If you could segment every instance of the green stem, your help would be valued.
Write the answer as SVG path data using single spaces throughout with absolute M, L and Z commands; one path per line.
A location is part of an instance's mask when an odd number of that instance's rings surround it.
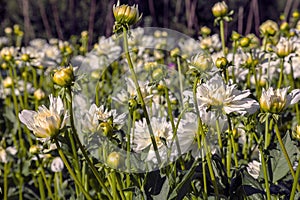
M 295 176 L 292 164 L 291 163 L 291 162 L 286 149 L 282 140 L 278 125 L 279 124 L 275 123 L 275 131 L 278 141 L 283 152 L 286 159 L 291 173 L 293 177 L 294 179 L 295 177 Z
M 262 148 L 262 147 L 259 143 L 259 149 L 261 158 L 263 173 L 265 182 L 265 186 L 267 195 L 267 200 L 271 200 L 271 197 L 269 183 L 267 169 L 266 163 L 264 155 Z
M 223 149 L 222 137 L 220 127 L 219 121 L 217 118 L 216 122 L 216 126 L 218 137 L 218 142 L 220 150 L 222 162 L 225 166 L 225 159 Z
M 45 191 L 42 177 L 40 174 L 38 177 L 38 183 L 40 195 L 40 199 L 43 200 L 45 200 Z M 53 199 L 52 197 L 51 199 Z
M 27 65 L 25 65 L 24 70 L 25 77 L 24 78 L 24 108 L 28 108 L 28 93 L 27 88 L 28 76 L 28 72 L 27 67 L 28 69 Z
M 281 86 L 283 80 L 283 76 L 284 64 L 284 58 L 280 58 L 280 74 L 277 87 L 279 89 Z
M 38 157 L 39 163 L 40 171 L 45 184 L 48 191 L 48 193 L 51 199 L 54 199 L 54 197 L 50 186 L 46 177 L 46 175 L 43 167 L 39 158 Z
M 263 51 L 266 51 L 266 48 L 268 39 L 268 35 L 267 34 L 264 38 L 263 36 Z
M 136 112 L 134 109 L 132 112 L 132 118 L 130 117 L 128 117 L 128 127 L 126 136 L 127 140 L 127 154 L 126 163 L 127 171 L 130 172 L 131 166 L 130 158 L 131 152 L 131 129 L 134 137 L 134 131 L 136 116 Z M 131 182 L 130 179 L 130 174 L 128 173 L 126 173 L 126 181 L 127 187 L 130 187 Z
M 120 177 L 117 175 L 115 170 L 113 170 L 113 173 L 112 171 L 114 179 L 116 180 L 117 188 L 119 190 L 119 194 L 120 194 L 122 200 L 126 200 L 126 197 L 125 197 L 122 184 L 120 180 Z
M 234 137 L 232 133 L 232 131 L 229 136 L 230 136 L 230 138 L 232 146 L 234 157 L 234 159 L 235 167 L 238 168 L 238 164 L 237 151 L 235 143 Z
M 77 177 L 73 171 L 66 158 L 64 155 L 64 154 L 60 146 L 58 141 L 56 140 L 58 139 L 54 139 L 55 143 L 57 147 L 58 152 L 61 158 L 70 174 L 73 179 L 80 189 L 88 200 L 92 200 L 92 198 L 89 193 L 85 190 L 83 185 L 81 183 L 77 178 Z
M 209 171 L 213 185 L 216 196 L 218 196 L 219 195 L 215 177 L 211 161 L 211 153 L 209 147 L 207 146 L 206 137 L 205 133 L 204 133 L 202 121 L 200 116 L 200 112 L 198 106 L 196 92 L 197 94 L 197 86 L 199 79 L 199 77 L 197 77 L 194 83 L 193 88 L 193 95 L 196 113 L 197 115 L 198 128 L 197 132 L 197 136 L 198 148 L 201 149 L 201 141 L 203 142 L 204 150 L 205 148 L 207 162 Z M 202 169 L 205 170 L 205 169 L 206 168 Z M 201 135 L 201 140 L 200 138 Z
M 204 199 L 207 200 L 207 195 L 208 193 L 207 188 L 207 184 L 206 171 L 206 167 L 205 156 L 205 152 L 203 148 L 202 148 L 201 152 L 202 156 L 202 169 L 205 169 L 201 171 L 203 172 L 203 185 L 204 189 L 203 196 Z
M 180 60 L 179 56 L 178 55 L 176 59 L 177 61 L 178 70 L 179 76 L 180 92 L 181 96 L 180 96 L 181 98 L 181 102 L 183 106 L 183 98 L 184 100 L 183 93 L 183 83 L 182 72 Z
M 231 141 L 228 137 L 227 142 L 227 150 L 226 154 L 227 152 L 226 156 L 227 154 L 226 159 L 226 166 L 228 179 L 232 178 L 231 177 L 231 160 L 232 150 L 231 145 Z
M 112 197 L 109 191 L 106 186 L 103 182 L 96 168 L 95 168 L 88 155 L 79 138 L 75 127 L 74 120 L 72 105 L 72 103 L 69 105 L 71 106 L 70 113 L 70 119 L 72 131 L 76 141 L 84 157 L 92 171 L 96 178 L 98 182 L 105 192 L 107 196 L 110 200 L 112 199 Z M 72 102 L 72 98 L 71 87 L 69 87 L 67 91 L 68 91 L 70 97 L 70 101 Z
M 3 195 L 3 199 L 6 200 L 8 200 L 8 180 L 7 182 L 8 175 L 10 170 L 11 162 L 7 163 L 4 163 L 4 178 L 3 176 L 4 180 Z
M 116 181 L 116 177 L 114 175 L 113 169 L 112 171 L 108 177 L 109 182 L 112 189 L 111 188 L 112 192 L 112 195 L 113 199 L 119 199 L 117 190 Z M 109 173 L 108 171 L 107 173 Z
M 275 130 L 277 138 L 279 142 L 281 148 L 287 161 L 289 168 L 294 180 L 295 180 L 295 175 L 292 164 L 291 163 L 290 159 L 287 152 L 282 140 L 278 126 L 277 122 L 275 125 Z M 298 183 L 297 186 L 297 187 L 300 192 L 300 187 Z
M 270 136 L 271 136 L 269 132 L 269 116 L 266 117 L 265 126 L 265 139 L 264 146 L 264 150 L 268 150 L 267 149 L 270 143 L 270 138 L 271 140 Z
M 175 139 L 176 145 L 178 152 L 179 157 L 181 154 L 181 150 L 177 135 L 177 126 L 176 128 L 172 112 L 171 104 L 169 96 L 169 92 L 167 87 L 165 87 L 165 94 L 167 103 L 168 111 L 168 116 L 169 116 L 172 128 L 173 135 L 172 141 L 174 141 L 173 139 Z M 182 161 L 180 158 L 181 166 L 185 164 L 182 163 Z M 169 150 L 168 154 L 172 153 Z M 172 148 L 169 149 L 172 150 Z M 169 155 L 168 158 L 169 160 Z
M 127 31 L 126 27 L 123 27 L 123 36 L 124 42 L 123 42 L 125 54 L 127 59 L 130 71 L 132 75 L 133 81 L 135 85 L 137 92 L 139 100 L 140 100 L 141 106 L 143 110 L 148 127 L 149 132 L 151 140 L 156 157 L 159 164 L 161 163 L 161 159 L 159 153 L 158 154 L 158 149 L 153 131 L 148 113 L 142 94 L 138 81 L 136 73 L 135 73 L 133 65 L 129 51 L 128 44 Z
M 226 48 L 225 44 L 225 40 L 224 25 L 224 21 L 222 18 L 220 21 L 220 33 L 222 46 L 222 50 L 225 57 L 226 55 L 226 51 L 225 46 Z
M 19 175 L 20 177 L 18 181 L 19 181 L 19 200 L 23 200 L 23 185 L 24 181 L 21 172 Z
M 237 41 L 234 41 L 233 53 L 232 58 L 232 77 L 233 83 L 236 83 L 235 73 L 234 69 L 235 69 L 234 65 L 235 66 L 234 60 L 235 62 L 235 57 L 237 50 Z
M 293 183 L 291 194 L 290 196 L 290 200 L 294 200 L 295 195 L 297 186 L 299 183 L 300 167 L 300 158 L 299 156 L 298 164 L 295 176 Z

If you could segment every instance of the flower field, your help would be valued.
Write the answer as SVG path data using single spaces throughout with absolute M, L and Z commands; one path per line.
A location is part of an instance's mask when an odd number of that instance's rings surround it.
M 270 20 L 263 22 L 259 28 L 260 35 L 251 34 L 242 35 L 235 31 L 230 34 L 230 39 L 225 42 L 224 26 L 230 22 L 235 14 L 225 2 L 216 3 L 211 9 L 215 26 L 219 29 L 219 33 L 211 33 L 211 29 L 205 26 L 201 28 L 199 38 L 193 38 L 176 31 L 164 28 L 142 27 L 133 28 L 143 17 L 137 5 L 122 5 L 118 2 L 111 8 L 115 20 L 111 37 L 100 36 L 92 49 L 88 48 L 89 35 L 87 31 L 82 32 L 79 41 L 64 41 L 57 39 L 32 39 L 27 46 L 22 44 L 23 32 L 18 25 L 6 28 L 6 35 L 0 38 L 0 112 L 0 197 L 5 200 L 18 199 L 89 199 L 127 200 L 136 199 L 230 199 L 234 200 L 253 199 L 286 199 L 293 200 L 300 199 L 300 115 L 299 111 L 300 87 L 300 14 L 295 10 L 289 19 L 284 19 L 280 23 Z

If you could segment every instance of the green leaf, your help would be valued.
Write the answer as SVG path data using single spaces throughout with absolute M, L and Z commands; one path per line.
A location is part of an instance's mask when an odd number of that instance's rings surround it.
M 289 170 L 289 168 L 283 152 L 281 149 L 279 144 L 277 144 L 277 148 L 270 151 L 270 156 L 271 164 L 272 174 L 270 174 L 272 182 L 275 183 L 281 179 L 288 174 Z M 297 147 L 295 143 L 291 140 L 290 134 L 287 133 L 283 139 L 283 142 L 286 149 L 289 157 L 292 163 L 293 163 L 296 157 L 294 156 L 297 152 Z
M 153 194 L 152 198 L 153 196 L 153 200 L 157 200 L 168 199 L 169 189 L 170 189 L 169 184 L 169 183 L 168 179 L 165 179 L 165 180 L 162 187 L 160 192 L 159 194 L 154 196 Z

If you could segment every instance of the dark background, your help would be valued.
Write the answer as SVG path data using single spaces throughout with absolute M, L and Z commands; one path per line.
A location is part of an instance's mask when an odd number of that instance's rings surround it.
M 89 44 L 96 42 L 98 37 L 104 35 L 109 37 L 112 33 L 112 28 L 114 21 L 112 10 L 112 5 L 118 1 L 102 0 L 4 0 L 0 0 L 0 35 L 4 35 L 4 27 L 11 27 L 15 24 L 19 24 L 24 33 L 24 43 L 26 44 L 30 39 L 39 37 L 44 38 L 51 38 L 55 37 L 60 39 L 69 40 L 72 35 L 78 35 L 85 30 L 89 30 L 90 39 Z M 218 28 L 213 25 L 214 18 L 211 12 L 211 8 L 219 0 L 145 0 L 141 1 L 137 0 L 123 0 L 120 4 L 138 4 L 140 12 L 143 13 L 143 17 L 138 26 L 151 26 L 169 28 L 196 37 L 200 28 L 205 25 L 211 28 L 214 33 L 218 33 Z M 300 8 L 300 0 L 226 0 L 230 10 L 234 10 L 233 21 L 227 24 L 225 28 L 227 38 L 233 29 L 234 30 L 244 35 L 251 32 L 259 35 L 258 26 L 269 18 L 279 23 L 279 15 L 285 14 L 287 21 L 293 11 Z

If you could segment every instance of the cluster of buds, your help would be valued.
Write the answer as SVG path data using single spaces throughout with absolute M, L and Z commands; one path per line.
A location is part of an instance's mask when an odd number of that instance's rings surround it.
M 132 25 L 133 25 L 139 21 L 141 19 L 142 15 L 139 14 L 138 5 L 135 5 L 131 6 L 123 4 L 121 6 L 119 0 L 116 5 L 113 6 L 113 12 L 115 19 L 114 32 L 121 32 L 123 27 L 127 28 Z

